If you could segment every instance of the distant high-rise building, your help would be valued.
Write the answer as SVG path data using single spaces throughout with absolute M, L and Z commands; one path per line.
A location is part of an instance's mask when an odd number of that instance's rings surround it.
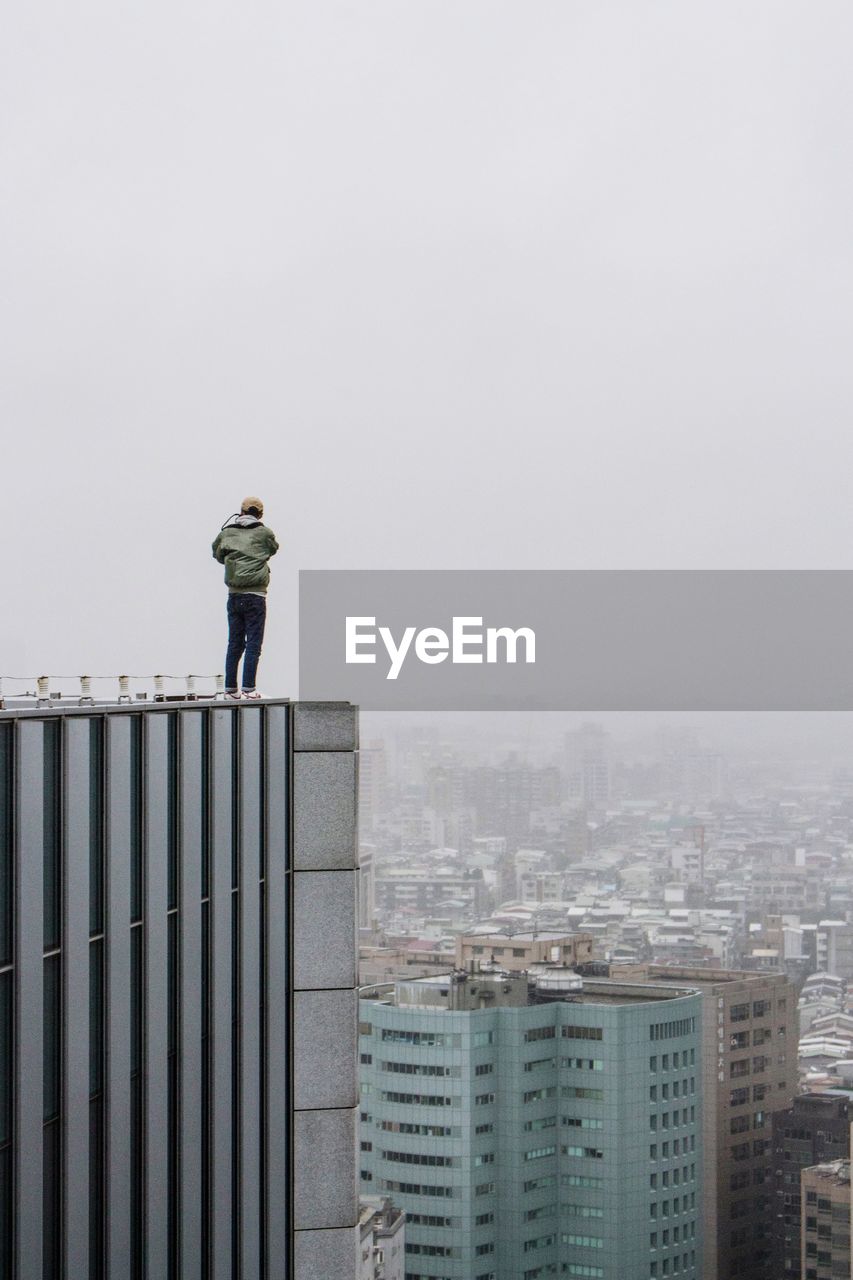
M 660 731 L 658 742 L 661 758 L 660 762 L 659 785 L 663 791 L 676 798 L 694 803 L 708 800 L 723 794 L 726 778 L 726 762 L 720 754 L 701 745 L 696 730 L 689 728 L 670 728 Z
M 817 959 L 817 967 L 820 971 L 834 975 L 844 980 L 853 980 L 853 924 L 843 920 L 823 920 L 818 924 L 816 933 Z
M 702 1249 L 701 996 L 687 987 L 582 980 L 570 971 L 551 968 L 523 973 L 456 973 L 396 983 L 394 997 L 362 1001 L 360 1016 L 362 1079 L 361 1146 L 362 1192 L 390 1196 L 406 1210 L 406 1272 L 411 1280 L 535 1280 L 549 1276 L 633 1280 L 670 1276 L 700 1280 Z
M 359 926 L 363 929 L 373 929 L 376 911 L 375 900 L 376 847 L 361 840 L 359 850 Z
M 772 1118 L 773 1163 L 773 1233 L 772 1272 L 773 1280 L 805 1280 L 801 1267 L 801 1173 L 805 1168 L 850 1157 L 851 1095 L 827 1092 L 797 1096 L 789 1109 L 775 1112 Z
M 801 1212 L 802 1216 L 801 1271 L 805 1280 L 847 1280 L 851 1275 L 851 1197 L 850 1164 L 849 1160 L 838 1160 L 803 1170 L 801 1178 Z
M 346 704 L 291 704 L 270 699 L 236 706 L 192 701 L 117 705 L 12 705 L 0 711 L 0 1275 L 15 1280 L 225 1280 L 354 1280 L 357 1262 L 355 917 L 356 913 L 355 710 Z
M 444 911 L 449 900 L 459 900 L 470 904 L 470 914 L 475 917 L 481 914 L 486 902 L 487 887 L 481 869 L 475 868 L 469 871 L 445 869 L 435 872 L 417 867 L 394 867 L 383 863 L 382 872 L 373 876 L 373 889 L 375 905 L 383 915 L 403 911 L 418 916 L 429 916 Z
M 565 744 L 566 778 L 569 800 L 589 809 L 601 809 L 607 807 L 611 794 L 611 736 L 598 724 L 586 722 L 578 730 L 566 735 Z
M 771 1124 L 773 1112 L 790 1108 L 797 1086 L 797 990 L 785 975 L 675 966 L 611 966 L 611 975 L 698 988 L 702 994 L 703 1145 L 704 1149 L 704 1276 L 720 1280 L 779 1280 L 771 1271 L 773 1220 Z
M 359 825 L 362 836 L 368 839 L 373 831 L 377 816 L 384 811 L 387 801 L 387 767 L 385 745 L 382 740 L 373 740 L 361 746 L 359 756 Z

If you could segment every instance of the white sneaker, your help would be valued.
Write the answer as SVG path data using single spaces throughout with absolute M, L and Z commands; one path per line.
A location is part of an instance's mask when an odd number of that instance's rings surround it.
M 242 698 L 246 700 L 261 700 L 263 695 L 256 689 L 248 690 L 242 690 Z
M 224 695 L 227 701 L 228 700 L 238 701 L 242 699 L 242 693 L 238 690 L 226 690 Z

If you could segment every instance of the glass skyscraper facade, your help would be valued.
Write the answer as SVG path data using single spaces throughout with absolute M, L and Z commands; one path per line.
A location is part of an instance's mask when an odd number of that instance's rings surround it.
M 309 1280 L 316 1261 L 345 1280 L 354 1275 L 357 1204 L 355 1165 L 356 716 L 347 704 L 292 704 L 273 700 L 233 708 L 214 703 L 8 707 L 0 712 L 0 1279 L 15 1280 Z
M 538 1280 L 556 1275 L 586 1280 L 698 1280 L 701 1276 L 701 997 L 691 989 L 579 979 L 560 997 L 548 977 L 540 984 L 533 975 L 458 973 L 396 984 L 394 994 L 360 1001 L 361 1109 L 361 1175 L 363 1192 L 391 1196 L 406 1212 L 408 1280 Z

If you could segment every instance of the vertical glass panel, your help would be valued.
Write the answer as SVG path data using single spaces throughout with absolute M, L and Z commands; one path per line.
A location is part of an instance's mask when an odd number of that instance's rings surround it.
M 60 1101 L 61 1058 L 60 979 L 60 956 L 55 954 L 44 959 L 43 1024 L 44 1029 L 43 1048 L 43 1077 L 44 1117 L 45 1123 L 54 1119 L 59 1115 Z
M 61 1125 L 58 1118 L 44 1126 L 43 1141 L 43 1258 L 42 1272 L 43 1280 L 61 1280 L 61 1228 L 62 1208 L 61 1185 Z
M 131 755 L 130 801 L 131 809 L 131 827 L 130 838 L 131 860 L 131 920 L 135 922 L 141 920 L 142 910 L 142 812 L 143 781 L 142 774 L 143 760 L 142 737 L 142 717 L 134 716 L 132 720 L 130 741 Z
M 209 900 L 202 903 L 201 927 L 202 935 L 202 1056 L 201 1086 L 202 1102 L 202 1264 L 201 1271 L 203 1280 L 210 1280 L 210 1216 L 211 1194 L 210 1155 L 211 1076 L 210 1053 L 210 947 Z
M 89 927 L 91 933 L 101 932 L 103 927 L 104 849 L 104 771 L 103 756 L 104 725 L 102 720 L 93 717 L 90 723 L 90 757 L 89 780 L 90 822 L 90 913 Z
M 239 715 L 235 713 L 231 717 L 231 767 L 232 771 L 231 786 L 232 803 L 231 810 L 231 828 L 232 888 L 237 888 L 239 881 L 239 866 L 240 774 Z
M 13 1171 L 12 1148 L 10 1145 L 0 1149 L 0 1280 L 12 1280 L 13 1276 Z
M 59 947 L 60 939 L 61 901 L 60 856 L 61 822 L 61 772 L 60 737 L 61 725 L 58 719 L 44 723 L 44 808 L 43 831 L 44 865 L 44 948 Z
M 131 1074 L 130 1097 L 131 1122 L 130 1143 L 131 1190 L 131 1280 L 144 1280 L 144 1227 L 143 1204 L 144 1185 L 143 1168 L 143 1097 L 142 1064 L 143 1004 L 142 979 L 143 975 L 142 928 L 138 926 L 131 929 Z
M 131 1078 L 130 1100 L 131 1120 L 130 1144 L 131 1150 L 131 1259 L 130 1280 L 144 1280 L 144 1232 L 143 1195 L 144 1183 L 142 1161 L 143 1123 L 143 1092 L 141 1075 L 137 1074 Z
M 103 1148 L 104 1141 L 103 1094 L 90 1099 L 89 1154 L 90 1188 L 89 1209 L 89 1280 L 104 1280 L 104 1243 L 105 1197 Z
M 179 1170 L 178 1045 L 178 918 L 176 912 L 172 912 L 168 919 L 168 1134 L 168 1233 L 169 1239 L 168 1256 L 169 1280 L 178 1280 L 179 1239 L 178 1204 Z
M 202 769 L 202 897 L 206 899 L 209 895 L 210 849 L 210 717 L 208 713 L 203 716 L 202 725 L 201 757 Z
M 12 971 L 0 974 L 0 1149 L 12 1140 L 12 1088 L 13 1066 L 13 1004 Z
M 12 958 L 12 868 L 13 864 L 12 827 L 13 743 L 13 724 L 7 723 L 0 725 L 0 965 L 10 963 Z
M 179 816 L 178 797 L 178 716 L 172 712 L 168 718 L 168 779 L 167 783 L 168 811 L 168 910 L 177 908 L 178 886 L 178 820 Z
M 235 1276 L 240 1276 L 240 1232 L 238 1226 L 241 1216 L 236 1210 L 240 1203 L 241 1126 L 240 1047 L 241 1009 L 240 956 L 239 932 L 240 928 L 239 893 L 232 891 L 231 897 L 232 913 L 231 929 L 232 941 L 232 991 L 231 995 L 232 1023 L 231 1053 L 232 1059 L 232 1110 L 233 1114 L 232 1135 L 232 1186 L 231 1191 L 232 1203 L 235 1207 L 234 1226 L 232 1233 L 232 1269 Z M 237 811 L 239 806 L 235 803 L 232 808 Z
M 104 1086 L 105 1053 L 104 976 L 104 944 L 101 938 L 90 943 L 90 1107 L 89 1160 L 90 1194 L 89 1203 L 89 1280 L 104 1280 L 105 1230 L 105 1171 Z
M 267 926 L 266 921 L 265 885 L 262 881 L 260 885 L 259 905 L 260 973 L 259 996 L 260 1005 L 259 1040 L 261 1070 L 260 1089 L 260 1133 L 268 1134 L 268 1103 L 266 1063 L 267 1059 L 267 1038 L 266 1019 L 267 1015 L 266 982 L 267 963 L 266 948 Z M 260 1275 L 267 1276 L 266 1246 L 267 1236 L 267 1142 L 261 1141 L 260 1149 Z M 265 778 L 265 766 L 261 766 L 261 778 Z
M 142 1067 L 143 995 L 142 988 L 142 929 L 138 926 L 131 929 L 131 1075 L 138 1074 Z
M 266 752 L 266 710 L 262 714 L 260 728 L 260 763 L 258 773 L 259 805 L 259 827 L 261 834 L 260 863 L 260 877 L 262 881 L 265 877 L 266 857 L 266 783 L 267 775 Z
M 104 1058 L 104 945 L 100 938 L 89 944 L 90 964 L 89 968 L 90 1028 L 90 1095 L 95 1095 L 103 1089 Z

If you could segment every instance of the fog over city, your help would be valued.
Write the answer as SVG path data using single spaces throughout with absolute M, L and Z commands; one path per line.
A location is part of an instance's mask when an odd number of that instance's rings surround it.
M 850 1108 L 853 1101 L 853 720 L 849 715 L 430 715 L 362 715 L 360 763 L 361 1188 L 367 1204 L 383 1203 L 387 1221 L 404 1209 L 407 1254 L 456 1259 L 495 1248 L 486 1229 L 499 1205 L 502 1275 L 557 1275 L 525 1255 L 538 1250 L 576 1276 L 673 1275 L 779 1280 L 850 1275 Z M 422 1211 L 435 1195 L 462 1198 L 463 1218 Z M 611 1164 L 621 1148 L 638 1151 L 638 1168 L 621 1176 Z M 620 1186 L 618 1209 L 607 1222 L 603 1204 L 615 1180 Z M 615 1097 L 629 1110 L 617 1128 L 604 1102 Z M 468 1195 L 482 1234 L 467 1234 L 464 1213 Z M 483 1176 L 496 1151 L 504 1182 Z M 635 1202 L 643 1224 L 639 1240 L 628 1228 Z M 467 1080 L 474 1094 L 472 1128 L 466 1128 Z M 572 1188 L 572 1202 L 554 1201 L 553 1185 Z

